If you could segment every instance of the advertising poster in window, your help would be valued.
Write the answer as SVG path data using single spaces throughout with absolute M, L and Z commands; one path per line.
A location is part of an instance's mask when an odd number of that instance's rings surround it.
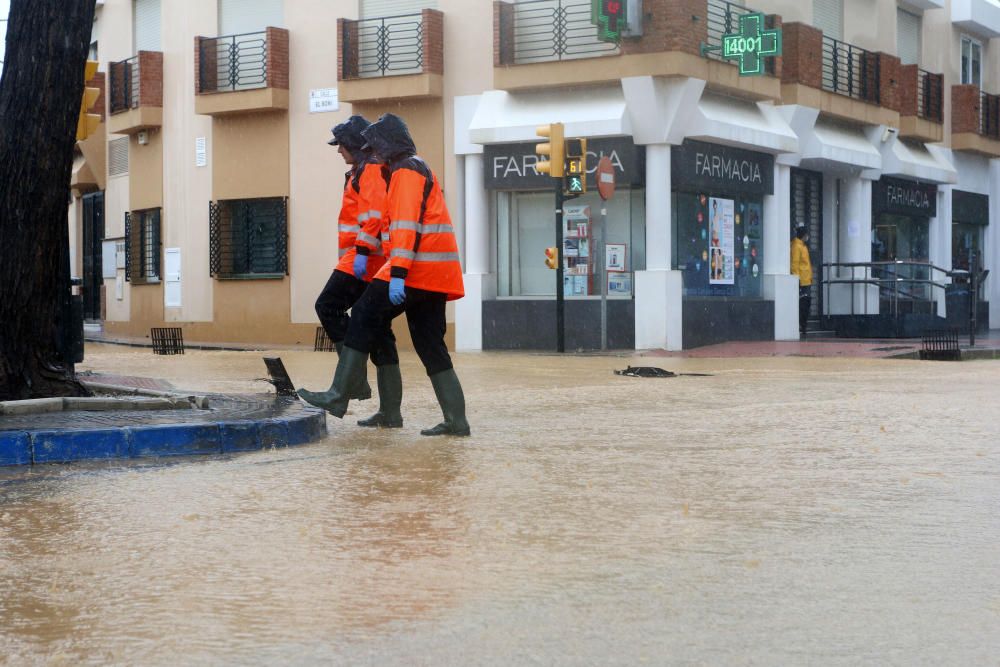
M 731 199 L 709 198 L 709 260 L 710 284 L 717 285 L 733 285 L 735 281 L 734 261 L 735 251 L 735 202 Z

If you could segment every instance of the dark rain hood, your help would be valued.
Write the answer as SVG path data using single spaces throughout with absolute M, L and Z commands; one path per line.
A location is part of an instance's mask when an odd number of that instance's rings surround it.
M 377 159 L 386 163 L 393 162 L 416 155 L 415 145 L 403 120 L 394 114 L 388 113 L 381 116 L 378 121 L 370 125 L 361 133 L 366 141 L 366 148 L 371 150 Z
M 344 146 L 359 162 L 364 156 L 363 146 L 365 145 L 365 139 L 362 135 L 363 131 L 372 124 L 360 115 L 353 115 L 344 122 L 337 125 L 332 129 L 333 137 L 328 143 L 335 146 L 340 145 Z

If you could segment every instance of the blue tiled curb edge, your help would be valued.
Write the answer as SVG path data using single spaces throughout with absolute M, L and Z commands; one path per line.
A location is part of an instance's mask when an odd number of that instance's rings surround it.
M 94 429 L 70 429 L 0 432 L 0 466 L 28 465 L 46 463 L 61 463 L 84 460 L 218 454 L 306 444 L 320 439 L 326 435 L 325 411 L 303 406 L 297 414 L 260 420 L 244 420 Z

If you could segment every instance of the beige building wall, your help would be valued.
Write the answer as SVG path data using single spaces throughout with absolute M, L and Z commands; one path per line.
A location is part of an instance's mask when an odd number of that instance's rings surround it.
M 208 202 L 211 198 L 213 153 L 212 118 L 194 113 L 194 36 L 199 35 L 215 35 L 217 30 L 217 3 L 200 0 L 164 0 L 162 47 L 164 53 L 163 138 L 163 185 L 164 207 L 163 248 L 181 248 L 181 308 L 164 308 L 164 319 L 170 323 L 211 321 L 213 317 L 213 290 L 209 289 L 209 225 Z M 195 167 L 195 141 L 200 137 L 206 140 L 208 164 L 204 167 Z

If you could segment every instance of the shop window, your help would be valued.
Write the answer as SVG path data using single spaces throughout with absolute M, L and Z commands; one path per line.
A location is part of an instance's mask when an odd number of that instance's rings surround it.
M 554 194 L 550 191 L 538 192 L 498 192 L 496 196 L 498 297 L 551 297 L 555 295 L 555 272 L 545 266 L 545 249 L 556 245 Z M 612 199 L 605 204 L 607 212 L 607 231 L 606 240 L 613 262 L 608 271 L 608 296 L 631 296 L 633 292 L 633 272 L 645 270 L 645 221 L 644 190 L 619 188 Z M 596 191 L 566 202 L 564 222 L 564 251 L 561 258 L 565 269 L 564 293 L 568 298 L 601 295 L 601 287 L 595 276 L 595 227 L 600 224 L 602 203 Z
M 210 262 L 211 274 L 220 279 L 247 278 L 281 278 L 287 275 L 287 199 L 281 197 L 233 200 L 222 200 L 210 203 Z
M 875 218 L 872 233 L 872 249 L 873 275 L 882 280 L 881 295 L 882 299 L 905 300 L 928 300 L 932 298 L 931 287 L 927 282 L 930 278 L 930 270 L 918 263 L 927 263 L 929 256 L 929 218 L 886 213 L 878 213 Z
M 763 272 L 763 209 L 761 197 L 752 195 L 732 196 L 716 194 L 673 192 L 674 231 L 675 233 L 673 267 L 683 273 L 683 296 L 707 296 L 760 298 L 762 294 Z
M 952 226 L 952 270 L 970 271 L 974 265 L 982 269 L 982 249 L 984 245 L 985 225 L 956 222 Z M 964 278 L 955 278 L 953 282 L 957 285 L 967 285 L 968 281 Z M 979 295 L 980 300 L 986 300 L 986 290 L 980 290 Z
M 156 283 L 160 282 L 161 230 L 161 208 L 149 209 L 125 213 L 125 246 L 126 250 L 125 261 L 125 278 L 134 285 Z

